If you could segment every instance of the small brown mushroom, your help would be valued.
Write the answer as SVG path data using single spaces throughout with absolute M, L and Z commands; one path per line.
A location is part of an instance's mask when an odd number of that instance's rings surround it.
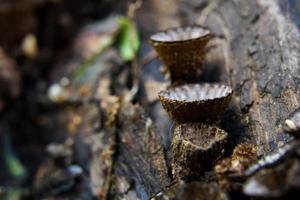
M 226 109 L 231 99 L 232 93 L 231 87 L 225 85 L 217 84 L 186 84 L 188 85 L 180 86 L 161 91 L 159 94 L 159 98 L 165 110 L 167 111 L 171 118 L 177 122 L 195 122 L 214 123 L 218 121 Z
M 171 76 L 172 82 L 184 82 L 189 83 L 198 81 L 203 71 L 202 67 L 204 58 L 206 53 L 206 45 L 210 39 L 211 39 L 212 35 L 209 29 L 199 26 L 190 26 L 186 27 L 180 27 L 174 28 L 154 34 L 150 38 L 151 43 L 164 63 L 168 68 L 170 72 Z
M 172 159 L 173 174 L 175 178 L 180 178 L 184 180 L 190 180 L 199 178 L 205 170 L 209 170 L 215 162 L 219 159 L 223 152 L 223 148 L 227 138 L 227 132 L 214 126 L 207 125 L 199 123 L 186 123 L 175 126 L 174 135 L 172 142 L 172 146 L 173 160 Z

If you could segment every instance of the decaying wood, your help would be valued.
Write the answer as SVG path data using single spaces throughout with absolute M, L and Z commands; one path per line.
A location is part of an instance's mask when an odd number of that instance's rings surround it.
M 229 133 L 227 150 L 230 154 L 238 142 L 246 140 L 257 145 L 259 154 L 265 154 L 276 149 L 291 138 L 282 131 L 282 125 L 287 116 L 299 106 L 300 89 L 297 87 L 300 83 L 300 45 L 299 28 L 295 22 L 299 17 L 300 10 L 295 10 L 296 14 L 279 0 L 205 0 L 199 1 L 182 0 L 176 5 L 172 2 L 172 9 L 157 8 L 158 1 L 146 2 L 151 5 L 147 16 L 153 16 L 152 12 L 165 18 L 161 23 L 159 17 L 151 19 L 151 26 L 144 22 L 145 34 L 158 30 L 179 24 L 196 23 L 208 25 L 216 36 L 206 61 L 205 73 L 203 77 L 203 81 L 213 82 L 217 81 L 232 85 L 234 91 L 234 96 L 229 109 L 224 116 L 221 126 Z M 93 192 L 101 198 L 130 199 L 147 199 L 164 190 L 171 182 L 168 153 L 170 149 L 171 128 L 167 125 L 168 119 L 156 99 L 145 103 L 145 110 L 149 111 L 153 119 L 146 117 L 144 110 L 140 105 L 122 101 L 111 123 L 115 128 L 112 135 L 107 132 L 101 132 L 97 129 L 90 128 L 94 124 L 93 120 L 84 121 L 91 116 L 88 111 L 102 113 L 96 107 L 81 110 L 79 114 L 83 120 L 85 125 L 80 124 L 80 129 L 75 124 L 70 124 L 70 129 L 88 136 L 84 141 L 85 145 L 89 145 L 92 149 L 82 157 L 73 158 L 78 164 L 91 154 L 92 164 L 87 166 L 87 171 L 94 184 Z M 102 77 L 93 79 L 86 88 L 87 80 L 91 80 L 86 71 L 74 88 L 76 96 L 94 97 L 98 100 L 107 98 L 112 93 L 119 94 L 130 89 L 124 84 L 128 79 L 128 66 L 117 59 L 114 51 L 110 51 L 103 54 L 101 58 L 106 56 L 117 62 L 118 67 L 113 67 L 105 62 L 100 61 L 91 67 L 105 69 L 92 75 Z M 194 188 L 204 191 L 208 188 L 215 194 L 217 199 L 227 199 L 217 186 L 205 186 L 201 184 Z M 178 191 L 184 191 L 177 199 L 189 199 L 194 194 L 184 189 L 188 186 L 180 185 Z M 66 66 L 68 73 L 58 73 L 60 77 L 74 71 L 71 66 Z M 142 68 L 142 85 L 148 71 Z M 174 18 L 174 12 L 178 12 L 182 18 Z M 291 0 L 288 4 L 293 7 L 295 3 Z M 163 80 L 154 80 L 161 84 Z M 82 151 L 76 150 L 78 156 Z M 70 78 L 73 84 L 77 81 Z M 157 125 L 160 130 L 153 129 Z M 172 197 L 167 192 L 165 196 Z M 99 90 L 104 85 L 104 90 Z M 86 101 L 81 102 L 86 106 Z
M 164 199 L 181 200 L 185 199 L 194 200 L 205 200 L 209 199 L 220 200 L 225 200 L 229 199 L 227 195 L 220 189 L 216 183 L 207 184 L 205 183 L 198 182 L 184 183 L 182 182 L 178 184 L 174 186 L 173 186 L 166 191 L 160 194 L 155 198 L 153 199 L 158 200 L 166 200 Z
M 288 6 L 280 1 L 275 1 L 259 0 L 255 1 L 249 0 L 233 0 L 221 1 L 206 1 L 207 5 L 203 10 L 199 10 L 198 23 L 204 22 L 212 29 L 214 33 L 220 36 L 218 40 L 219 44 L 222 48 L 219 52 L 224 63 L 221 67 L 220 73 L 226 74 L 226 78 L 220 75 L 220 80 L 231 84 L 234 89 L 234 99 L 232 102 L 232 107 L 225 116 L 223 125 L 229 132 L 231 141 L 238 141 L 238 138 L 247 139 L 257 144 L 259 149 L 259 153 L 263 154 L 276 148 L 286 142 L 289 138 L 286 134 L 282 133 L 282 125 L 286 117 L 299 106 L 300 91 L 298 87 L 300 74 L 300 69 L 298 64 L 300 59 L 299 28 L 295 22 L 300 11 L 290 9 L 297 3 L 294 1 L 289 1 Z
M 231 107 L 228 111 L 223 119 L 222 125 L 229 133 L 229 138 L 228 151 L 233 148 L 235 144 L 245 140 L 257 144 L 259 154 L 265 154 L 270 151 L 273 151 L 288 141 L 290 137 L 282 131 L 282 125 L 289 114 L 299 107 L 299 102 L 300 92 L 297 86 L 299 85 L 300 69 L 298 65 L 300 59 L 299 30 L 296 21 L 299 17 L 299 10 L 291 10 L 296 5 L 295 1 L 290 1 L 285 4 L 279 1 L 256 0 L 258 1 L 227 0 L 205 1 L 199 3 L 183 1 L 181 3 L 188 10 L 179 10 L 185 17 L 182 22 L 188 24 L 195 22 L 200 24 L 204 23 L 211 28 L 217 36 L 215 40 L 216 48 L 212 49 L 208 57 L 206 69 L 206 75 L 202 78 L 207 81 L 219 81 L 230 84 L 234 89 L 234 97 Z
M 124 177 L 127 182 L 133 184 L 137 194 L 137 197 L 141 199 L 148 199 L 152 196 L 157 193 L 170 184 L 170 179 L 166 162 L 162 143 L 160 138 L 155 131 L 151 119 L 146 117 L 143 110 L 140 106 L 125 102 L 121 104 L 118 116 L 117 130 L 118 138 L 118 153 L 115 165 L 115 176 Z M 114 194 L 120 194 L 126 196 L 128 191 L 120 191 L 120 187 L 115 187 Z M 116 179 L 115 184 L 120 185 L 122 180 Z
M 266 168 L 260 171 L 255 175 L 246 181 L 243 189 L 245 194 L 254 197 L 274 198 L 283 199 L 292 199 L 297 196 L 300 185 L 299 178 L 300 170 L 300 166 L 299 159 L 291 158 L 291 157 L 284 162 L 272 168 Z M 265 189 L 258 189 L 263 188 Z
M 181 18 L 174 18 L 172 14 L 165 13 L 165 18 L 171 19 L 184 25 L 196 23 L 207 25 L 217 37 L 207 59 L 206 74 L 202 79 L 206 81 L 219 81 L 233 85 L 235 93 L 231 108 L 224 119 L 223 125 L 231 134 L 231 142 L 235 143 L 246 139 L 258 144 L 260 155 L 273 150 L 287 141 L 289 137 L 282 133 L 282 125 L 286 117 L 299 106 L 299 86 L 300 70 L 298 65 L 299 59 L 299 27 L 296 22 L 299 17 L 299 11 L 296 1 L 289 1 L 285 3 L 278 1 L 257 0 L 253 1 L 249 0 L 244 1 L 240 0 L 186 1 L 182 0 L 176 8 Z M 175 25 L 165 23 L 161 30 Z M 158 24 L 161 18 L 151 20 Z M 159 14 L 160 10 L 154 10 Z M 153 29 L 152 33 L 157 31 Z

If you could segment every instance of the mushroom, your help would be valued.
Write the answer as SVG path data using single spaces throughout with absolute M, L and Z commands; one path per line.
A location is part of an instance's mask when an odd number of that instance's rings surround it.
M 163 108 L 167 111 L 171 118 L 177 122 L 196 122 L 213 123 L 217 122 L 225 111 L 231 99 L 232 93 L 231 87 L 225 85 L 217 84 L 185 84 L 187 85 L 179 86 L 175 87 L 164 90 L 159 93 L 159 98 L 162 104 Z
M 157 52 L 159 56 L 167 67 L 171 75 L 172 83 L 179 82 L 189 83 L 194 82 L 198 82 L 203 70 L 202 67 L 204 58 L 206 54 L 206 46 L 212 37 L 210 30 L 201 26 L 190 26 L 186 27 L 182 27 L 172 28 L 155 34 L 150 37 L 150 41 L 153 46 Z
M 193 180 L 199 178 L 205 170 L 209 170 L 222 154 L 226 140 L 228 134 L 223 130 L 219 128 L 215 125 L 223 114 L 229 103 L 232 95 L 232 89 L 228 86 L 220 84 L 186 84 L 186 85 L 174 87 L 164 90 L 159 93 L 159 97 L 164 109 L 166 110 L 172 119 L 176 122 L 172 143 L 172 151 L 173 155 L 172 166 L 175 179 L 179 178 L 185 180 Z
M 205 170 L 209 170 L 216 161 L 220 158 L 223 153 L 224 146 L 228 135 L 225 131 L 213 125 L 209 125 L 198 123 L 184 123 L 176 126 L 174 130 L 174 136 L 172 142 L 173 161 L 172 159 L 173 176 L 176 178 L 180 178 L 186 180 L 193 180 L 198 178 L 202 175 Z

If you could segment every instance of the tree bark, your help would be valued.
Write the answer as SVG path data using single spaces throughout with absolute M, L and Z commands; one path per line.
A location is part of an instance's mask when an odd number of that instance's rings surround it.
M 300 89 L 296 86 L 300 85 L 300 41 L 299 32 L 300 8 L 296 6 L 296 0 L 290 0 L 284 4 L 279 0 L 204 0 L 200 1 L 184 0 L 177 0 L 178 6 L 172 4 L 176 1 L 166 1 L 171 3 L 180 17 L 174 19 L 174 10 L 168 9 L 171 14 L 165 13 L 166 9 L 156 9 L 159 1 L 147 2 L 153 6 L 141 8 L 148 11 L 143 17 L 137 19 L 143 24 L 141 31 L 147 36 L 152 31 L 170 26 L 166 24 L 170 19 L 174 20 L 172 24 L 188 24 L 195 23 L 207 25 L 216 36 L 212 43 L 207 57 L 204 76 L 201 81 L 210 82 L 221 82 L 231 85 L 235 91 L 230 107 L 223 117 L 221 125 L 229 134 L 228 142 L 226 150 L 227 154 L 231 154 L 234 147 L 242 141 L 249 141 L 257 145 L 259 154 L 263 155 L 279 147 L 290 139 L 282 130 L 282 125 L 286 117 L 299 106 Z M 144 109 L 150 112 L 152 119 L 145 118 L 144 111 L 141 107 L 130 104 L 121 104 L 117 114 L 116 141 L 109 140 L 111 144 L 104 148 L 100 148 L 94 157 L 98 155 L 107 155 L 104 150 L 115 148 L 109 153 L 108 164 L 102 163 L 101 169 L 109 181 L 100 182 L 99 185 L 105 185 L 104 197 L 108 193 L 113 194 L 114 199 L 148 199 L 166 188 L 171 183 L 170 168 L 170 161 L 167 156 L 170 151 L 170 127 L 166 128 L 166 124 L 161 125 L 160 122 L 166 122 L 166 116 L 157 100 Z M 158 64 L 146 65 L 141 69 L 142 85 L 144 84 L 146 75 Z M 108 65 L 106 79 L 115 78 L 111 76 L 113 70 Z M 92 83 L 97 89 L 101 80 L 97 80 Z M 151 15 L 151 31 L 146 22 Z M 82 114 L 82 118 L 87 117 L 88 112 Z M 168 8 L 168 3 L 161 5 Z M 157 128 L 153 129 L 152 121 Z M 161 20 L 161 16 L 168 19 Z M 165 142 L 160 140 L 161 135 Z
M 220 81 L 231 84 L 234 89 L 234 96 L 231 107 L 224 118 L 222 124 L 231 136 L 231 141 L 237 141 L 246 139 L 256 143 L 260 154 L 264 154 L 275 149 L 287 141 L 290 138 L 282 132 L 282 125 L 287 116 L 299 106 L 299 94 L 300 69 L 298 65 L 300 59 L 299 30 L 299 25 L 298 23 L 300 10 L 295 0 L 284 3 L 280 1 L 256 0 L 228 0 L 226 1 L 207 1 L 206 7 L 196 12 L 200 14 L 196 18 L 196 23 L 204 23 L 208 25 L 219 38 L 215 40 L 219 46 L 217 49 L 211 51 L 208 62 L 207 70 L 219 59 L 219 64 Z
M 300 48 L 299 27 L 296 23 L 299 18 L 300 9 L 296 10 L 290 9 L 296 6 L 296 1 L 290 1 L 286 5 L 279 1 L 257 0 L 220 0 L 186 1 L 182 0 L 179 4 L 177 12 L 181 16 L 179 20 L 182 25 L 195 23 L 207 25 L 216 36 L 212 44 L 207 57 L 204 76 L 201 81 L 208 82 L 221 82 L 231 85 L 234 90 L 234 96 L 230 107 L 223 118 L 221 125 L 229 134 L 229 141 L 226 149 L 228 154 L 231 154 L 233 148 L 242 141 L 246 141 L 256 144 L 259 154 L 263 155 L 277 148 L 290 140 L 289 136 L 282 131 L 282 125 L 289 114 L 299 107 L 300 91 L 298 87 L 300 79 L 300 69 L 298 65 L 300 58 Z M 148 196 L 153 196 L 146 183 L 144 191 L 149 191 Z M 156 10 L 151 10 L 147 12 L 155 12 L 159 16 L 160 9 Z M 151 19 L 159 24 L 160 18 Z M 164 133 L 169 141 L 170 134 Z M 170 151 L 169 146 L 165 145 L 166 151 Z M 172 19 L 173 13 L 168 16 L 163 15 Z M 157 116 L 158 123 L 162 116 Z M 168 28 L 168 25 L 164 24 L 163 28 Z

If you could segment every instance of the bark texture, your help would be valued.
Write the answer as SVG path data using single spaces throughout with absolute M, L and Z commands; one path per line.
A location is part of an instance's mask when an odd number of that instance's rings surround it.
M 224 118 L 222 125 L 231 135 L 231 142 L 236 143 L 246 139 L 258 144 L 260 155 L 273 150 L 287 141 L 289 137 L 282 133 L 282 124 L 287 116 L 299 107 L 299 101 L 300 93 L 298 87 L 300 80 L 300 68 L 298 64 L 300 59 L 299 30 L 300 9 L 297 0 L 280 1 L 256 0 L 206 0 L 196 1 L 178 0 L 178 5 L 172 1 L 167 1 L 157 9 L 159 3 L 155 1 L 146 4 L 151 4 L 147 10 L 142 8 L 141 12 L 150 13 L 155 12 L 157 16 L 161 16 L 163 11 L 163 20 L 159 17 L 154 17 L 150 20 L 153 27 L 149 34 L 154 32 L 158 29 L 164 29 L 175 26 L 173 24 L 189 25 L 194 23 L 208 26 L 216 36 L 208 55 L 205 70 L 205 75 L 201 78 L 206 82 L 222 82 L 230 84 L 234 89 L 234 96 L 231 107 Z M 165 8 L 172 8 L 172 12 L 167 12 Z M 179 18 L 174 16 L 174 12 L 179 14 Z M 141 23 L 143 28 L 145 23 Z
M 202 82 L 219 82 L 230 84 L 234 90 L 233 99 L 229 108 L 222 120 L 221 127 L 228 132 L 227 154 L 231 154 L 235 146 L 242 141 L 249 141 L 257 145 L 258 153 L 262 155 L 274 150 L 288 141 L 290 137 L 282 131 L 282 125 L 286 117 L 292 112 L 299 107 L 300 91 L 299 87 L 300 81 L 300 41 L 299 32 L 300 8 L 296 6 L 298 0 L 281 1 L 275 0 L 191 0 L 164 1 L 154 0 L 145 2 L 139 14 L 144 16 L 137 17 L 141 30 L 145 36 L 158 30 L 181 24 L 185 25 L 194 23 L 203 24 L 209 27 L 216 36 L 212 42 L 207 58 Z M 144 97 L 140 97 L 142 106 L 132 104 L 128 102 L 122 103 L 116 109 L 111 120 L 105 115 L 99 120 L 112 122 L 116 129 L 111 136 L 90 128 L 94 124 L 94 120 L 87 121 L 80 132 L 91 135 L 88 144 L 95 143 L 95 148 L 91 150 L 93 159 L 102 158 L 102 162 L 95 162 L 89 170 L 92 175 L 95 186 L 95 190 L 99 197 L 109 199 L 149 199 L 170 185 L 171 181 L 169 159 L 171 132 L 166 115 L 157 99 L 152 102 L 143 102 Z M 87 100 L 95 98 L 102 100 L 99 107 L 87 109 L 93 113 L 108 110 L 112 107 L 103 100 L 109 94 L 120 96 L 128 92 L 127 83 L 130 79 L 130 67 L 115 58 L 115 52 L 106 52 L 102 57 L 107 57 L 108 62 L 102 62 L 98 61 L 87 69 L 96 68 L 105 70 L 92 74 L 94 78 L 81 76 L 84 86 L 80 81 L 72 80 L 77 86 L 74 90 L 83 93 Z M 157 62 L 141 67 L 141 85 L 145 87 L 145 82 L 151 80 L 162 83 L 162 78 L 157 78 L 159 73 L 158 66 Z M 180 199 L 192 199 L 197 198 L 188 192 L 195 187 L 185 185 L 180 187 Z M 63 65 L 67 72 L 61 72 L 60 77 L 75 69 L 70 66 Z M 89 111 L 81 111 L 80 115 L 84 119 L 88 119 Z M 113 67 L 107 63 L 117 62 L 119 67 Z M 149 111 L 151 119 L 146 117 L 144 110 Z M 87 90 L 86 83 L 89 83 L 89 95 L 85 94 Z M 223 194 L 218 193 L 222 196 L 216 199 L 226 199 Z M 214 186 L 212 190 L 220 190 Z M 102 138 L 108 138 L 106 142 Z M 99 147 L 97 143 L 101 140 Z
M 222 82 L 231 85 L 235 91 L 230 107 L 223 118 L 221 125 L 229 134 L 227 149 L 227 153 L 231 154 L 234 147 L 239 143 L 246 141 L 256 144 L 260 156 L 274 150 L 288 141 L 290 137 L 282 131 L 282 125 L 287 116 L 299 107 L 300 91 L 298 87 L 300 80 L 300 68 L 298 64 L 300 60 L 300 48 L 299 25 L 298 23 L 300 10 L 296 1 L 291 0 L 284 3 L 280 1 L 256 0 L 210 0 L 194 1 L 180 0 L 177 7 L 170 1 L 166 1 L 164 8 L 173 5 L 172 12 L 165 12 L 163 21 L 159 17 L 150 19 L 152 23 L 158 25 L 152 30 L 170 28 L 174 24 L 189 25 L 194 23 L 208 26 L 216 36 L 211 43 L 211 47 L 206 60 L 206 64 L 202 80 L 206 82 Z M 164 9 L 152 9 L 158 6 L 151 6 L 148 12 L 154 12 L 159 16 Z M 174 9 L 180 14 L 180 18 L 174 18 Z M 172 19 L 172 24 L 165 23 L 168 19 Z M 155 1 L 153 5 L 159 3 Z
M 223 120 L 223 124 L 231 136 L 231 141 L 237 141 L 240 139 L 248 139 L 258 145 L 260 155 L 273 150 L 287 141 L 290 138 L 282 132 L 282 125 L 286 117 L 299 106 L 299 86 L 300 69 L 298 64 L 300 59 L 299 31 L 299 27 L 296 23 L 299 18 L 299 10 L 295 5 L 297 5 L 296 1 L 289 1 L 285 3 L 281 1 L 255 0 L 229 0 L 227 1 L 206 1 L 207 5 L 196 13 L 200 13 L 196 20 L 197 23 L 205 23 L 212 28 L 213 32 L 220 37 L 216 40 L 220 47 L 211 51 L 211 56 L 207 63 L 215 63 L 214 58 L 219 57 L 223 66 L 219 66 L 220 80 L 230 83 L 234 89 L 234 96 L 231 109 L 227 113 Z M 211 64 L 206 67 L 211 68 Z

